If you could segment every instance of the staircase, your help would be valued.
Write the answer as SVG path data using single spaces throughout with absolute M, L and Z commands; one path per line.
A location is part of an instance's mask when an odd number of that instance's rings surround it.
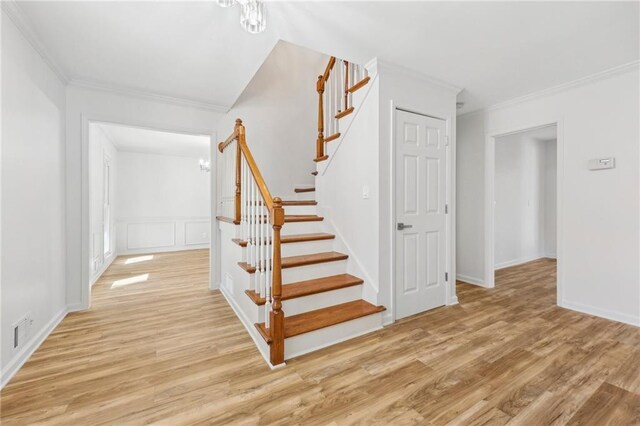
M 250 327 L 245 322 L 253 321 L 254 340 L 272 366 L 280 365 L 287 359 L 381 328 L 384 306 L 377 306 L 363 299 L 363 279 L 348 272 L 349 254 L 336 251 L 336 237 L 318 213 L 314 187 L 294 188 L 295 199 L 285 200 L 272 197 L 246 143 L 244 125 L 238 120 L 231 136 L 218 147 L 228 166 L 229 190 L 226 199 L 230 204 L 229 217 L 217 217 L 224 222 L 233 223 L 230 241 L 241 250 L 237 260 L 238 284 L 243 286 L 245 299 L 232 304 L 251 333 Z M 317 85 L 319 96 L 319 132 L 316 144 L 316 162 L 328 159 L 324 152 L 325 144 L 339 137 L 338 121 L 353 112 L 350 94 L 367 84 L 369 78 L 364 70 L 332 58 L 320 79 Z M 336 65 L 345 67 L 338 77 L 333 76 Z M 325 139 L 324 127 L 335 133 Z M 325 91 L 325 85 L 329 85 L 333 91 Z M 350 87 L 349 82 L 356 80 L 356 85 Z M 228 149 L 235 141 L 236 149 Z M 323 104 L 329 105 L 325 111 Z

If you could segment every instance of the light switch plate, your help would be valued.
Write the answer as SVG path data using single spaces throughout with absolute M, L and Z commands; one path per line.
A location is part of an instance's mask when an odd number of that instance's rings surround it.
M 588 163 L 588 170 L 597 170 L 610 169 L 615 168 L 615 158 L 611 157 L 609 158 L 591 159 Z
M 362 198 L 365 199 L 369 199 L 369 187 L 366 185 L 365 184 L 362 188 Z

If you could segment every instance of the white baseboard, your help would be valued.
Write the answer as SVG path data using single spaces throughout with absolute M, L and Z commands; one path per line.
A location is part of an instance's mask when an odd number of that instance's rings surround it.
M 456 277 L 457 280 L 470 284 L 486 287 L 486 286 L 483 279 L 478 278 L 462 274 L 457 274 Z
M 117 252 L 117 256 L 142 255 L 159 253 L 178 252 L 183 251 L 194 250 L 209 249 L 211 244 L 207 243 L 208 244 L 197 245 L 193 245 L 177 247 L 157 248 L 138 249 L 132 250 L 123 250 Z
M 577 302 L 573 302 L 565 300 L 562 300 L 559 306 L 568 309 L 595 316 L 635 326 L 640 327 L 640 317 L 635 317 L 631 315 L 599 308 Z
M 383 313 L 382 318 L 382 326 L 387 326 L 392 324 L 395 322 L 393 316 L 392 312 L 388 309 Z
M 547 257 L 543 254 L 536 255 L 515 259 L 495 264 L 494 270 L 503 269 L 509 267 L 515 266 L 536 260 L 541 259 Z
M 1 372 L 0 389 L 2 389 L 13 377 L 38 348 L 65 317 L 69 310 L 65 307 L 57 314 L 34 336 L 29 340 L 22 350 L 19 351 Z

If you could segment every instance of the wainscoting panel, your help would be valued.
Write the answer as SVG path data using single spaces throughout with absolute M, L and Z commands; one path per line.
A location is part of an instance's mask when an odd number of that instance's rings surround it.
M 210 221 L 193 221 L 191 222 L 185 222 L 185 245 L 200 245 L 209 243 L 209 235 Z
M 117 255 L 159 252 L 174 251 L 203 248 L 208 248 L 210 239 L 209 232 L 210 218 L 202 217 L 161 217 L 157 218 L 119 218 L 116 223 L 117 241 Z
M 128 250 L 170 247 L 175 245 L 175 222 L 167 222 L 165 223 L 131 223 L 127 224 L 127 243 L 126 247 Z

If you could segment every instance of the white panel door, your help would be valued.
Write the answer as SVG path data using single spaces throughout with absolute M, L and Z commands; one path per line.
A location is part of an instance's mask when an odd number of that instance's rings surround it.
M 447 158 L 446 121 L 398 110 L 396 114 L 396 161 L 395 165 L 396 221 L 396 250 L 395 271 L 396 319 L 408 316 L 446 304 L 446 218 L 445 214 L 446 194 L 446 162 Z

